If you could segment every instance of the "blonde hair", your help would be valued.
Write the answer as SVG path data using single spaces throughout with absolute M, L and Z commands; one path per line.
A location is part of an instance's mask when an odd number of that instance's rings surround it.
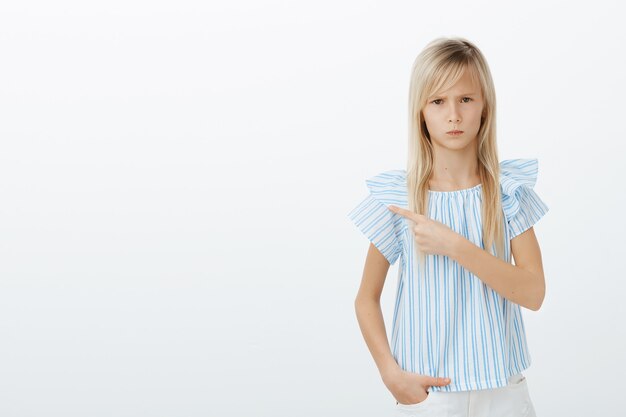
M 474 81 L 481 89 L 484 104 L 481 125 L 477 134 L 477 153 L 479 172 L 482 185 L 482 232 L 484 249 L 504 260 L 504 215 L 502 209 L 499 179 L 500 174 L 496 135 L 496 102 L 495 89 L 488 65 L 480 50 L 468 40 L 458 37 L 450 38 L 440 37 L 430 42 L 416 58 L 412 67 L 409 96 L 409 129 L 407 179 L 407 186 L 409 210 L 419 214 L 427 214 L 429 182 L 433 167 L 433 147 L 429 137 L 422 111 L 428 98 L 453 86 L 467 70 Z M 415 244 L 416 253 L 421 264 L 425 263 L 424 255 Z M 495 244 L 495 254 L 492 249 Z

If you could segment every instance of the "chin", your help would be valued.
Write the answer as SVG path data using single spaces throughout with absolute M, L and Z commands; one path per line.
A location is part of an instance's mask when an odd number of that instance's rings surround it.
M 443 141 L 436 141 L 435 144 L 440 147 L 455 150 L 461 149 L 465 148 L 473 143 L 473 141 L 462 138 L 448 138 Z

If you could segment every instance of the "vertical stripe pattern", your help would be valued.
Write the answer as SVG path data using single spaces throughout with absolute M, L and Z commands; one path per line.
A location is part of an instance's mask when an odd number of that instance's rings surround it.
M 430 387 L 434 391 L 458 391 L 502 387 L 506 385 L 509 376 L 521 372 L 530 366 L 531 358 L 527 344 L 521 306 L 504 298 L 455 261 L 443 255 L 427 255 L 425 265 L 418 265 L 414 253 L 414 241 L 406 219 L 388 210 L 388 204 L 408 208 L 405 170 L 392 170 L 383 172 L 365 181 L 370 192 L 348 215 L 361 232 L 374 244 L 392 265 L 400 258 L 390 344 L 394 358 L 403 370 L 433 376 L 450 377 L 452 381 L 448 386 Z M 538 159 L 508 159 L 500 162 L 500 182 L 505 220 L 505 259 L 511 259 L 510 240 L 531 227 L 549 210 L 534 190 L 538 171 Z M 483 249 L 481 209 L 482 199 L 482 184 L 470 188 L 454 191 L 429 191 L 428 211 L 429 217 L 443 223 Z

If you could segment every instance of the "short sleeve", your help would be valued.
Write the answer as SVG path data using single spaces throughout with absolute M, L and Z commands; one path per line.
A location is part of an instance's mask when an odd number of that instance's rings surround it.
M 500 164 L 501 171 L 500 176 L 503 209 L 506 217 L 509 231 L 509 238 L 512 239 L 527 230 L 534 225 L 549 211 L 549 207 L 539 196 L 534 189 L 536 183 L 538 171 L 538 163 L 537 159 L 512 159 L 503 161 Z
M 402 171 L 397 170 L 384 172 L 366 180 L 370 193 L 355 207 L 348 213 L 348 217 L 357 227 L 376 247 L 385 257 L 390 265 L 394 264 L 402 253 L 402 234 L 404 226 L 403 218 L 388 209 L 388 205 L 392 204 L 402 207 L 406 198 L 402 182 L 403 178 Z

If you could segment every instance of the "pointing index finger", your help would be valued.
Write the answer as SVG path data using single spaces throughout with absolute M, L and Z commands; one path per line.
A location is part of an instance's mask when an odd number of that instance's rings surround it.
M 425 216 L 421 215 L 420 215 L 409 210 L 398 207 L 394 205 L 389 205 L 388 208 L 389 210 L 413 221 L 417 223 L 420 220 Z

